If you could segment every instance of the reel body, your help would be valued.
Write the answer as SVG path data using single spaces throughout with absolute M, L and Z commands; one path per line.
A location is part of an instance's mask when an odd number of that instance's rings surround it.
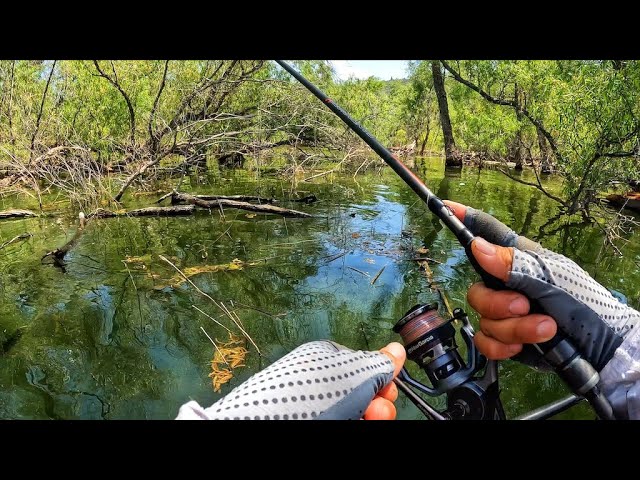
M 474 332 L 467 315 L 461 308 L 455 308 L 452 318 L 444 319 L 438 314 L 438 303 L 415 305 L 394 325 L 393 330 L 402 337 L 407 353 L 407 358 L 419 365 L 429 379 L 430 385 L 422 383 L 410 376 L 409 372 L 404 367 L 398 377 L 403 382 L 417 390 L 432 397 L 447 394 L 447 409 L 440 414 L 446 419 L 506 419 L 499 397 L 497 362 L 488 360 L 478 352 L 473 341 Z M 461 357 L 456 341 L 456 321 L 460 322 L 460 334 L 467 348 L 466 360 Z

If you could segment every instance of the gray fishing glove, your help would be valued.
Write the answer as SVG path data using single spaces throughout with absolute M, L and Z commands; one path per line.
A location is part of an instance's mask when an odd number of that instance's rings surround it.
M 368 406 L 379 391 L 393 380 L 394 364 L 388 356 L 380 352 L 354 351 L 330 341 L 315 341 L 301 345 L 265 369 L 254 375 L 207 409 L 203 408 L 195 401 L 188 402 L 180 408 L 177 419 L 257 419 L 269 420 L 308 419 L 361 419 Z
M 566 257 L 545 249 L 539 244 L 517 234 L 489 214 L 467 207 L 463 223 L 475 234 L 494 244 L 514 248 L 513 264 L 506 286 L 518 290 L 538 302 L 548 315 L 554 318 L 560 330 L 566 334 L 580 352 L 600 373 L 600 387 L 611 403 L 618 418 L 640 419 L 640 312 L 622 303 L 574 262 Z M 540 356 L 533 358 L 532 350 L 524 351 L 513 358 L 533 366 L 540 366 Z

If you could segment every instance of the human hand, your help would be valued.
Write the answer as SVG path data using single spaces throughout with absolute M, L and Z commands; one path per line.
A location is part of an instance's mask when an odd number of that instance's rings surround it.
M 474 341 L 479 350 L 488 358 L 498 360 L 510 358 L 521 352 L 525 343 L 541 343 L 550 339 L 557 333 L 557 325 L 554 319 L 548 315 L 540 314 L 529 314 L 530 304 L 527 296 L 511 290 L 496 291 L 487 287 L 481 282 L 471 286 L 467 294 L 467 299 L 470 305 L 480 316 L 480 331 L 474 335 Z M 472 250 L 479 263 L 486 271 L 504 282 L 508 281 L 513 262 L 514 248 L 503 247 L 487 242 L 483 237 L 477 237 L 472 246 Z M 467 207 L 462 204 L 446 200 L 443 202 L 450 207 L 458 219 L 468 224 Z M 539 250 L 541 245 L 531 242 L 530 249 Z M 482 227 L 476 228 L 471 232 L 482 236 Z M 491 222 L 486 217 L 483 226 Z
M 390 382 L 378 392 L 365 411 L 363 418 L 366 420 L 394 420 L 396 417 L 396 409 L 394 403 L 398 396 L 398 391 L 395 383 Z M 397 342 L 393 342 L 379 350 L 389 357 L 393 363 L 394 367 L 393 378 L 397 377 L 404 364 L 406 357 L 406 352 L 403 346 Z
M 553 337 L 558 327 L 571 339 L 584 357 L 599 371 L 604 368 L 632 329 L 640 322 L 640 313 L 616 300 L 608 290 L 594 280 L 570 259 L 545 249 L 538 244 L 516 234 L 506 226 L 488 214 L 457 203 L 445 202 L 473 233 L 485 238 L 476 237 L 472 245 L 472 251 L 479 264 L 489 273 L 505 282 L 506 286 L 520 291 L 538 302 L 549 315 L 529 314 L 529 302 L 526 297 L 512 291 L 494 291 L 481 284 L 472 286 L 468 294 L 469 304 L 481 314 L 480 330 L 475 337 L 476 344 L 481 352 L 491 359 L 509 358 L 521 352 L 523 344 L 543 342 Z
M 181 406 L 177 419 L 335 419 L 363 419 L 372 420 L 395 419 L 397 413 L 393 403 L 399 394 L 392 381 L 402 368 L 406 358 L 404 347 L 396 341 L 376 352 L 354 351 L 330 341 L 316 341 L 303 344 L 268 367 L 254 375 L 210 407 L 203 409 L 195 400 Z

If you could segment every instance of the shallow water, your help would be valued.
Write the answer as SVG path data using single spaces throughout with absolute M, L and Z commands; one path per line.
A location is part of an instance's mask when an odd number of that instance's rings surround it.
M 298 183 L 249 171 L 210 172 L 204 177 L 184 182 L 182 189 L 199 193 L 256 194 L 284 199 L 314 194 L 320 199 L 315 204 L 282 203 L 315 215 L 310 219 L 288 219 L 234 210 L 202 212 L 190 217 L 105 219 L 90 222 L 76 247 L 67 256 L 67 272 L 41 262 L 42 254 L 63 244 L 75 233 L 75 213 L 67 209 L 52 217 L 0 221 L 0 243 L 28 231 L 33 237 L 0 250 L 0 342 L 7 350 L 0 357 L 0 418 L 173 419 L 180 405 L 192 398 L 207 406 L 259 370 L 305 341 L 328 338 L 355 349 L 374 349 L 399 338 L 390 328 L 413 304 L 439 300 L 414 258 L 420 246 L 430 249 L 427 255 L 443 263 L 432 265 L 434 280 L 446 291 L 453 306 L 468 308 L 464 294 L 477 277 L 453 236 L 443 228 L 389 168 L 356 177 L 320 177 L 313 183 Z M 482 208 L 513 227 L 519 234 L 540 238 L 545 246 L 573 258 L 607 287 L 621 291 L 637 307 L 640 283 L 640 244 L 634 235 L 622 246 L 623 258 L 601 253 L 602 235 L 596 227 L 566 227 L 545 236 L 555 226 L 540 229 L 557 211 L 554 203 L 536 190 L 510 180 L 495 171 L 469 169 L 445 173 L 442 159 L 420 159 L 415 169 L 439 196 Z M 245 367 L 234 369 L 235 377 L 216 394 L 209 377 L 214 349 L 200 327 L 212 337 L 225 341 L 227 332 L 192 307 L 196 306 L 238 332 L 218 308 L 188 284 L 165 286 L 176 272 L 157 256 L 164 255 L 180 268 L 228 264 L 235 258 L 251 264 L 237 270 L 202 273 L 191 278 L 200 289 L 234 309 L 262 352 L 261 357 L 249 343 Z M 541 374 L 513 362 L 501 362 L 502 401 L 509 418 L 563 396 L 567 390 L 553 374 Z M 424 418 L 402 394 L 397 404 L 401 419 Z M 29 197 L 4 197 L 0 209 L 33 206 Z M 594 418 L 588 407 L 580 404 L 557 418 Z M 128 197 L 126 207 L 146 206 L 158 199 L 160 194 Z M 552 180 L 545 181 L 552 190 L 561 188 Z M 372 286 L 372 280 L 384 266 L 384 270 Z M 433 403 L 443 407 L 442 397 Z

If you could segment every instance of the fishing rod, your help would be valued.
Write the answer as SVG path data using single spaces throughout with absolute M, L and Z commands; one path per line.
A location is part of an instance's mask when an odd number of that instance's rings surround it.
M 471 246 L 475 237 L 445 204 L 406 166 L 363 127 L 329 97 L 283 60 L 274 60 L 284 69 L 321 101 L 384 160 L 425 203 L 431 212 L 436 215 L 455 236 L 464 249 L 471 264 L 487 286 L 495 290 L 507 290 L 505 283 L 484 270 L 479 264 L 473 254 Z M 598 373 L 590 363 L 582 357 L 565 335 L 559 331 L 550 341 L 532 345 L 536 352 L 543 356 L 575 394 L 586 399 L 601 419 L 615 419 L 611 405 L 597 386 L 600 378 Z M 441 323 L 428 321 L 430 308 L 418 315 L 409 315 L 417 306 L 405 315 L 394 328 L 404 338 L 407 349 L 408 358 L 418 362 L 429 374 L 424 358 L 417 354 L 430 355 L 455 351 L 455 343 L 453 349 L 443 349 L 443 344 L 435 345 L 434 349 L 423 352 L 431 333 L 449 325 L 449 322 Z M 467 368 L 462 368 L 462 359 L 451 359 L 452 353 L 445 359 L 450 362 L 442 366 L 455 369 L 455 363 L 460 368 L 451 376 L 455 376 L 466 370 L 466 374 L 452 382 L 453 387 L 447 383 L 445 388 L 456 388 L 460 379 L 469 373 Z M 530 313 L 545 313 L 541 306 L 534 300 L 530 299 Z M 411 335 L 405 337 L 403 333 L 411 328 L 420 332 L 419 336 Z M 401 329 L 398 325 L 409 316 L 411 321 L 404 324 Z M 404 369 L 404 380 L 411 384 L 411 380 Z M 430 378 L 433 384 L 435 374 L 432 370 Z M 432 394 L 439 389 L 430 388 Z M 422 341 L 420 348 L 414 346 Z M 493 369 L 493 362 L 488 365 Z M 436 360 L 446 355 L 442 354 Z

